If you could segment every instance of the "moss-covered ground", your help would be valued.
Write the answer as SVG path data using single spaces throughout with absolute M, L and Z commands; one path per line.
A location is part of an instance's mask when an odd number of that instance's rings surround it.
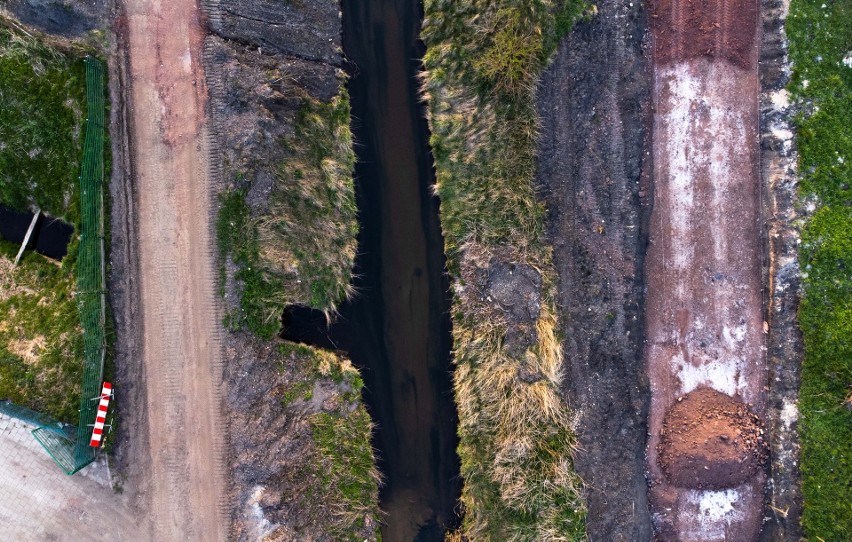
M 581 540 L 584 536 L 584 507 L 580 481 L 572 469 L 571 460 L 575 439 L 570 426 L 571 415 L 558 390 L 561 374 L 561 351 L 556 337 L 555 274 L 543 231 L 545 211 L 535 192 L 537 114 L 535 107 L 535 86 L 558 42 L 585 8 L 583 1 L 460 0 L 426 0 L 423 38 L 426 44 L 424 88 L 429 99 L 430 127 L 449 270 L 454 283 L 453 324 L 455 362 L 455 397 L 458 408 L 464 519 L 461 536 L 480 541 L 534 541 Z M 486 307 L 462 299 L 471 270 L 497 258 L 532 267 L 542 273 L 541 310 L 536 326 L 537 343 L 519 355 L 503 348 L 507 327 L 488 315 Z M 521 366 L 531 367 L 544 377 L 530 384 L 517 377 Z
M 809 540 L 842 541 L 852 540 L 852 369 L 852 10 L 851 0 L 792 0 L 787 24 L 793 73 L 790 90 L 799 99 L 804 111 L 797 121 L 797 141 L 800 154 L 799 165 L 803 179 L 800 189 L 801 204 L 813 211 L 803 228 L 800 261 L 803 273 L 804 293 L 799 315 L 805 349 L 799 407 L 801 412 L 801 461 L 804 504 L 803 525 Z
M 10 21 L 0 18 L 0 135 L 0 202 L 20 210 L 36 207 L 53 216 L 60 217 L 73 224 L 78 220 L 77 190 L 83 139 L 82 129 L 85 118 L 85 69 L 81 54 L 71 54 L 46 45 Z

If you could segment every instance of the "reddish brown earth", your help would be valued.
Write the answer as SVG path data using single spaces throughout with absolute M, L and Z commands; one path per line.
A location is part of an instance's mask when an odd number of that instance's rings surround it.
M 658 448 L 660 466 L 668 482 L 678 487 L 696 489 L 722 489 L 736 486 L 755 476 L 765 462 L 766 452 L 761 421 L 745 404 L 709 388 L 700 388 L 678 399 L 665 417 Z
M 652 2 L 651 25 L 654 38 L 654 59 L 657 64 L 673 63 L 703 56 L 726 61 L 748 70 L 754 70 L 754 51 L 758 13 L 758 3 L 754 0 L 716 0 L 711 2 L 683 0 L 656 0 Z
M 764 415 L 766 375 L 763 305 L 761 206 L 758 135 L 757 3 L 734 1 L 698 2 L 659 0 L 651 3 L 654 52 L 654 113 L 652 133 L 653 181 L 653 207 L 649 224 L 649 246 L 646 257 L 646 361 L 652 396 L 649 416 L 648 473 L 650 484 L 649 503 L 658 540 L 698 541 L 755 540 L 760 531 L 765 473 L 757 467 L 745 470 L 754 476 L 731 475 L 724 485 L 717 479 L 711 489 L 687 488 L 703 478 L 697 474 L 679 473 L 671 479 L 664 474 L 659 455 L 664 419 L 680 397 L 702 387 L 725 394 L 758 416 Z M 688 450 L 666 450 L 668 467 L 690 465 Z
M 119 28 L 129 61 L 129 133 L 135 202 L 141 334 L 140 360 L 144 389 L 123 419 L 135 429 L 130 436 L 130 456 L 140 478 L 131 480 L 138 485 L 145 516 L 151 520 L 150 540 L 185 540 L 214 541 L 227 539 L 227 521 L 224 441 L 225 423 L 221 411 L 222 354 L 219 340 L 220 326 L 212 226 L 213 206 L 209 176 L 206 106 L 207 92 L 201 58 L 204 32 L 195 0 L 124 0 L 124 17 Z

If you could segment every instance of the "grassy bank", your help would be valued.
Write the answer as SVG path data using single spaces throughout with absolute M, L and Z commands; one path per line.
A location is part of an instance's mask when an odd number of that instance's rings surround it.
M 291 498 L 301 507 L 312 511 L 310 520 L 323 527 L 336 540 L 359 541 L 364 539 L 365 517 L 377 518 L 378 489 L 379 477 L 370 440 L 363 437 L 372 433 L 371 417 L 361 402 L 362 378 L 350 362 L 336 354 L 307 346 L 283 342 L 279 347 L 283 362 L 297 367 L 303 379 L 291 383 L 282 395 L 286 404 L 294 409 L 311 411 L 307 417 L 314 446 L 298 475 L 303 481 L 304 492 Z M 314 390 L 323 390 L 323 397 L 314 397 Z
M 76 223 L 78 216 L 77 188 L 82 148 L 82 125 L 85 118 L 85 70 L 81 54 L 70 54 L 48 46 L 7 20 L 0 18 L 0 94 L 3 106 L 0 110 L 0 187 L 0 202 L 20 210 L 37 207 L 51 215 Z
M 49 44 L 11 21 L 0 18 L 0 137 L 0 202 L 18 209 L 37 208 L 73 223 L 79 233 L 79 185 L 86 106 L 85 69 L 82 50 L 69 44 L 67 50 Z M 18 267 L 12 265 L 18 247 L 0 239 L 0 399 L 8 399 L 65 422 L 77 423 L 83 352 L 82 331 L 75 297 L 78 239 L 74 235 L 61 265 L 31 252 L 26 253 Z
M 584 538 L 584 510 L 580 483 L 570 464 L 575 439 L 571 429 L 572 416 L 558 392 L 562 368 L 561 351 L 556 337 L 555 278 L 550 251 L 543 238 L 544 208 L 535 195 L 534 183 L 537 122 L 534 87 L 560 37 L 567 32 L 583 8 L 582 2 L 449 0 L 426 0 L 423 38 L 426 44 L 424 89 L 428 95 L 431 131 L 448 264 L 454 285 L 453 322 L 455 357 L 455 394 L 459 412 L 459 454 L 462 462 L 464 519 L 462 534 L 473 540 L 514 541 L 578 540 Z M 494 312 L 486 291 L 477 290 L 476 277 L 502 263 L 521 265 L 541 273 L 540 308 L 535 321 L 518 324 Z M 534 341 L 520 351 L 510 346 L 509 330 L 525 324 L 534 330 Z
M 224 194 L 220 211 L 219 236 L 221 247 L 241 266 L 235 277 L 243 283 L 240 313 L 228 315 L 228 325 L 233 328 L 244 325 L 262 338 L 270 338 L 280 329 L 280 318 L 286 304 L 303 304 L 329 313 L 350 291 L 350 277 L 356 249 L 357 221 L 352 172 L 355 161 L 349 127 L 349 103 L 345 88 L 328 104 L 305 96 L 296 119 L 295 135 L 282 143 L 287 150 L 287 158 L 274 168 L 275 182 L 270 195 L 268 212 L 253 217 L 246 201 L 247 189 L 238 187 Z
M 794 70 L 790 90 L 802 103 L 806 112 L 797 121 L 797 141 L 800 153 L 799 166 L 803 176 L 800 192 L 802 204 L 815 209 L 804 227 L 800 260 L 803 273 L 804 293 L 799 316 L 804 337 L 805 355 L 800 396 L 804 514 L 802 523 L 810 540 L 840 541 L 852 539 L 852 361 L 852 189 L 852 15 L 852 1 L 792 0 L 787 24 L 791 58 Z
M 274 164 L 251 162 L 245 171 L 236 171 L 232 187 L 222 196 L 217 234 L 223 257 L 236 263 L 236 270 L 223 269 L 223 293 L 239 295 L 239 305 L 226 316 L 226 325 L 233 331 L 244 329 L 267 341 L 276 341 L 285 306 L 303 304 L 330 314 L 351 292 L 351 274 L 357 246 L 358 223 L 352 174 L 355 160 L 350 129 L 350 107 L 346 90 L 341 84 L 340 93 L 328 103 L 314 99 L 295 86 L 287 87 L 288 98 L 295 95 L 299 103 L 291 135 L 279 141 L 283 158 Z M 283 474 L 286 508 L 296 510 L 305 533 L 321 533 L 333 540 L 371 540 L 378 537 L 378 478 L 372 446 L 372 421 L 360 399 L 363 383 L 357 370 L 339 354 L 279 340 L 277 347 L 290 379 L 274 393 L 295 421 L 307 417 L 307 433 L 290 441 L 290 462 L 298 464 Z M 261 205 L 252 190 L 261 168 L 272 173 L 273 183 Z

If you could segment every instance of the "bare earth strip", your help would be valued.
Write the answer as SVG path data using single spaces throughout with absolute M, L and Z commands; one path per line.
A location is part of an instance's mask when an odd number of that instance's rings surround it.
M 205 112 L 207 94 L 201 59 L 203 33 L 195 0 L 127 0 L 125 4 L 130 66 L 131 135 L 137 203 L 141 306 L 143 327 L 142 361 L 146 377 L 148 435 L 150 446 L 150 482 L 147 497 L 152 523 L 151 540 L 184 540 L 213 541 L 226 539 L 224 460 L 224 422 L 220 409 L 221 359 L 211 216 L 212 201 L 208 175 Z
M 765 476 L 761 471 L 734 487 L 675 487 L 663 473 L 658 462 L 658 447 L 665 414 L 682 395 L 700 388 L 710 388 L 738 399 L 762 417 L 765 409 L 766 368 L 763 321 L 763 287 L 760 213 L 761 203 L 758 142 L 757 3 L 750 0 L 721 0 L 696 4 L 681 0 L 658 0 L 651 3 L 655 22 L 653 161 L 654 205 L 649 226 L 650 242 L 646 262 L 646 359 L 652 394 L 649 424 L 648 465 L 652 514 L 658 539 L 688 541 L 755 540 L 760 530 Z

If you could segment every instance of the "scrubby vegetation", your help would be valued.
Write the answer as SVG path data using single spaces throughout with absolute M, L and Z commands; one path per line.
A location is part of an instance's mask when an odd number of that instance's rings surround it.
M 308 509 L 323 512 L 322 517 L 315 518 L 338 540 L 364 540 L 365 518 L 378 518 L 378 485 L 380 479 L 370 441 L 363 436 L 372 434 L 372 421 L 360 399 L 363 382 L 358 372 L 349 361 L 331 352 L 291 343 L 282 343 L 279 347 L 286 363 L 298 363 L 303 380 L 293 381 L 283 394 L 294 408 L 305 408 L 313 411 L 307 416 L 315 447 L 314 455 L 306 461 L 306 468 L 302 475 L 312 481 L 305 484 L 304 498 L 314 503 Z M 332 389 L 321 405 L 310 405 L 314 399 L 311 392 L 315 387 Z
M 12 266 L 18 247 L 0 239 L 0 399 L 7 399 L 68 423 L 77 423 L 82 365 L 83 341 L 74 294 L 75 282 L 73 271 L 68 264 L 61 266 L 35 253 L 27 252 L 17 267 Z
M 282 143 L 287 149 L 287 158 L 275 168 L 275 181 L 269 200 L 269 211 L 252 217 L 244 190 L 233 190 L 223 196 L 219 225 L 220 246 L 241 266 L 235 277 L 243 283 L 241 313 L 228 316 L 230 327 L 246 326 L 259 336 L 270 339 L 279 328 L 281 314 L 287 304 L 304 304 L 330 313 L 350 292 L 350 277 L 356 249 L 357 221 L 352 173 L 354 158 L 349 122 L 350 107 L 345 89 L 341 89 L 341 94 L 327 104 L 305 96 L 296 121 L 295 135 Z
M 562 362 L 556 331 L 554 272 L 549 248 L 543 239 L 544 209 L 534 190 L 537 119 L 535 107 L 535 85 L 559 39 L 584 9 L 580 1 L 463 0 L 426 0 L 423 35 L 426 44 L 424 89 L 429 99 L 430 123 L 448 264 L 455 286 L 453 317 L 455 360 L 455 394 L 459 412 L 460 455 L 465 483 L 462 496 L 465 514 L 463 534 L 473 540 L 524 541 L 578 540 L 584 537 L 582 484 L 570 466 L 574 440 L 570 413 L 559 392 Z M 520 354 L 507 347 L 508 323 L 488 312 L 489 303 L 478 302 L 471 279 L 496 260 L 529 266 L 541 272 L 540 312 L 534 327 L 536 342 Z M 520 370 L 535 374 L 536 378 L 520 378 Z
M 792 0 L 787 24 L 791 58 L 794 68 L 790 89 L 799 100 L 805 112 L 797 121 L 799 164 L 803 177 L 800 193 L 804 207 L 815 203 L 814 211 L 804 226 L 800 259 L 803 272 L 804 293 L 799 316 L 804 337 L 805 351 L 800 398 L 804 511 L 803 524 L 809 539 L 835 541 L 852 539 L 852 406 L 849 399 L 852 392 L 852 189 L 852 64 L 852 1 Z
M 0 202 L 20 210 L 37 207 L 50 214 L 73 223 L 78 219 L 77 188 L 82 148 L 82 125 L 85 118 L 85 70 L 81 54 L 70 54 L 44 44 L 11 21 L 0 18 L 0 142 Z
M 311 97 L 293 85 L 288 87 L 288 98 L 300 101 L 291 135 L 279 142 L 284 151 L 282 160 L 270 165 L 248 160 L 244 171 L 237 171 L 233 188 L 223 194 L 219 211 L 218 236 L 224 264 L 229 258 L 237 265 L 232 277 L 240 298 L 237 310 L 227 315 L 226 325 L 232 330 L 246 329 L 262 339 L 276 340 L 285 306 L 298 303 L 330 313 L 351 293 L 351 274 L 357 246 L 358 223 L 352 174 L 355 158 L 350 127 L 350 107 L 345 87 L 328 104 Z M 306 529 L 324 533 L 334 540 L 365 540 L 378 538 L 378 478 L 372 446 L 372 421 L 361 400 L 362 380 L 357 370 L 339 354 L 279 340 L 277 347 L 289 378 L 287 384 L 275 393 L 294 421 L 306 419 L 307 433 L 292 444 L 300 449 L 291 460 L 299 466 L 282 476 L 289 479 L 287 487 L 299 488 L 299 495 L 285 495 L 290 507 L 296 506 Z M 252 196 L 252 183 L 261 168 L 273 173 L 274 181 L 268 196 Z M 222 289 L 228 290 L 228 278 L 223 276 Z

